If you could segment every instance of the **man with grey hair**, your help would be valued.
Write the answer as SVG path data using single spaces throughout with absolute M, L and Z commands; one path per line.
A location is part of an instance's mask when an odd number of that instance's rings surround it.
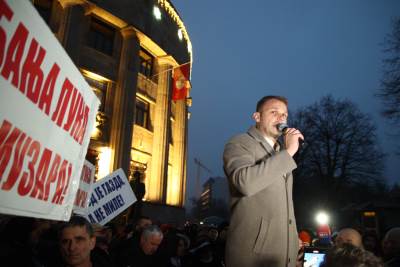
M 382 245 L 384 260 L 385 267 L 396 267 L 400 266 L 400 227 L 396 227 L 389 230 L 384 237 L 382 244 Z
M 119 266 L 124 267 L 132 266 L 139 267 L 144 267 L 161 266 L 161 257 L 159 256 L 158 249 L 163 239 L 163 234 L 159 227 L 155 225 L 150 225 L 143 229 L 141 235 L 137 238 L 133 238 L 131 245 L 124 250 L 119 257 Z
M 155 225 L 151 225 L 147 227 L 143 229 L 143 231 L 140 238 L 140 246 L 145 255 L 153 255 L 157 250 L 162 241 L 163 237 L 163 234 L 159 228 Z
M 351 244 L 356 247 L 361 248 L 363 248 L 362 239 L 362 237 L 360 233 L 356 230 L 352 228 L 345 228 L 341 230 L 340 230 L 335 240 L 335 244 L 337 245 L 341 245 L 345 243 Z

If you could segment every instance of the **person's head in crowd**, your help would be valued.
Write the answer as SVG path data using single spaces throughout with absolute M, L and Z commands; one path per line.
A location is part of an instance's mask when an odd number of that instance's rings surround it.
M 400 256 L 400 227 L 396 227 L 391 229 L 385 234 L 385 235 L 382 241 L 382 245 L 383 255 L 386 260 L 392 258 L 396 256 Z
M 190 242 L 189 238 L 185 235 L 183 234 L 177 233 L 178 240 L 176 252 L 176 256 L 181 257 L 183 257 L 186 253 L 190 246 Z
M 341 245 L 345 243 L 347 243 L 351 244 L 356 247 L 363 248 L 362 237 L 360 233 L 356 230 L 351 228 L 345 228 L 341 230 L 340 230 L 337 235 L 335 239 L 335 245 Z
M 333 248 L 329 249 L 323 261 L 320 266 L 323 267 L 383 267 L 383 264 L 379 258 L 374 255 L 374 254 L 359 247 L 356 247 L 349 243 L 343 243 L 342 245 L 331 247 Z
M 135 227 L 135 231 L 140 232 L 145 228 L 151 225 L 152 225 L 152 221 L 149 217 L 145 216 L 141 216 L 137 221 Z
M 208 230 L 207 235 L 209 239 L 213 242 L 215 242 L 217 240 L 219 232 L 218 234 L 218 232 L 217 228 L 213 227 L 210 227 Z
M 171 230 L 174 230 L 174 227 L 170 224 L 164 223 L 160 225 L 160 228 L 164 235 L 169 234 L 167 233 Z
M 30 235 L 30 243 L 33 244 L 37 244 L 39 241 L 43 233 L 50 229 L 51 225 L 51 223 L 49 220 L 41 219 L 36 219 L 34 223 L 33 229 Z
M 306 246 L 310 246 L 312 241 L 311 235 L 308 231 L 304 230 L 301 230 L 299 233 L 299 238 L 301 242 L 301 243 L 300 247 Z
M 106 224 L 110 229 L 112 233 L 112 239 L 114 240 L 118 240 L 125 239 L 128 233 L 127 230 L 127 226 L 125 222 L 121 220 L 115 220 L 111 222 Z
M 157 250 L 162 241 L 163 237 L 163 234 L 159 227 L 155 225 L 151 225 L 143 229 L 140 239 L 140 246 L 145 255 L 153 255 Z
M 96 238 L 94 234 L 94 230 L 91 224 L 83 217 L 74 215 L 68 222 L 62 224 L 59 230 L 59 241 L 61 253 L 63 259 L 68 266 L 91 266 L 91 261 L 90 256 L 91 252 L 95 246 L 96 242 Z
M 110 232 L 110 227 L 108 226 L 103 226 L 99 224 L 93 224 L 92 226 L 94 230 L 94 234 L 96 238 L 96 247 L 98 247 L 102 249 L 103 250 L 108 252 L 109 246 L 111 242 L 111 238 L 109 234 Z
M 212 246 L 210 242 L 207 238 L 205 238 L 197 241 L 196 245 L 190 251 L 194 257 L 194 261 L 204 264 L 209 264 L 214 261 Z

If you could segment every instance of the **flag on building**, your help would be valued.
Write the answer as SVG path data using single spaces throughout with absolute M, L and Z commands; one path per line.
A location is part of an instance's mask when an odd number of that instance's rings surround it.
M 190 62 L 187 63 L 182 65 L 176 68 L 174 68 L 173 75 L 173 81 L 172 100 L 175 100 L 173 101 L 179 100 L 186 99 L 188 91 L 190 87 L 189 77 L 190 69 Z

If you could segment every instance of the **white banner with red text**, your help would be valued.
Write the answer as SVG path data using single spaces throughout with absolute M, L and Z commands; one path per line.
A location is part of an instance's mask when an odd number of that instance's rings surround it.
M 74 203 L 73 212 L 74 213 L 82 215 L 85 215 L 89 203 L 89 199 L 92 192 L 92 187 L 95 181 L 95 166 L 89 162 L 90 161 L 85 160 L 81 173 L 79 187 L 77 191 L 76 196 Z
M 0 0 L 0 213 L 59 220 L 69 220 L 80 181 L 80 176 L 95 119 L 99 101 L 54 35 L 29 1 Z

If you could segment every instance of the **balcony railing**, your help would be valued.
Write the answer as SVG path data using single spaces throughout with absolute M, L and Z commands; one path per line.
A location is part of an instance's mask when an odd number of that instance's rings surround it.
M 137 88 L 140 93 L 151 99 L 155 102 L 156 102 L 157 90 L 157 84 L 152 81 L 148 78 L 143 75 L 144 74 L 138 73 L 138 77 Z

